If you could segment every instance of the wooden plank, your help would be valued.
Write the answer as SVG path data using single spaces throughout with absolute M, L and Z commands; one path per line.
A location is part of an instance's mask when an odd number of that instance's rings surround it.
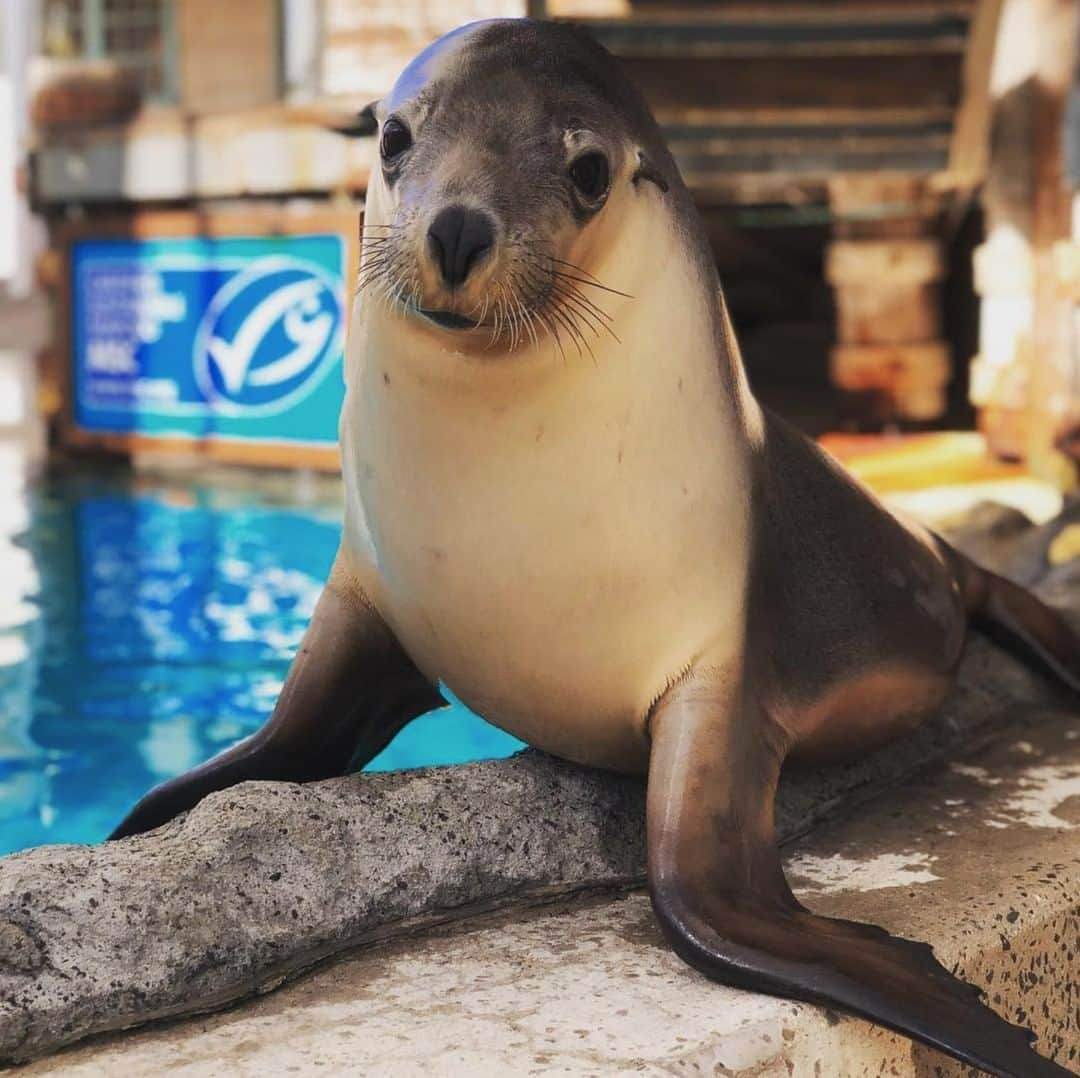
M 737 207 L 760 223 L 763 219 L 763 206 L 780 208 L 780 213 L 786 215 L 798 213 L 801 220 L 811 220 L 815 223 L 828 223 L 831 219 L 827 194 L 827 179 L 823 177 L 779 173 L 728 175 L 710 174 L 701 176 L 684 172 L 682 177 L 698 203 L 704 207 Z M 788 216 L 783 216 L 783 224 L 793 223 Z M 736 223 L 744 223 L 746 219 L 737 217 Z M 773 227 L 779 226 L 774 219 L 769 219 Z
M 792 57 L 731 58 L 721 62 L 711 59 L 626 57 L 622 63 L 630 78 L 641 88 L 655 110 L 673 110 L 693 103 L 696 107 L 737 109 L 793 107 L 889 108 L 953 106 L 958 98 L 962 62 L 959 56 L 898 55 L 877 57 L 855 56 L 836 57 L 825 64 L 816 58 Z
M 938 284 L 944 274 L 944 261 L 940 243 L 935 239 L 899 239 L 834 240 L 828 247 L 825 262 L 825 278 L 834 286 L 837 317 L 837 340 L 842 345 L 871 345 L 934 341 L 941 336 L 941 299 Z
M 899 207 L 905 212 L 920 211 L 927 205 L 924 182 L 916 178 L 879 175 L 866 177 L 837 177 L 830 181 L 829 192 L 830 202 L 838 217 L 862 218 L 877 212 L 881 206 Z
M 892 287 L 879 279 L 867 281 L 862 287 L 851 285 L 838 289 L 836 295 L 837 337 L 842 346 L 897 345 L 934 340 L 941 336 L 941 290 L 936 284 L 908 287 Z
M 870 54 L 964 52 L 970 21 L 965 17 L 916 18 L 901 12 L 889 19 L 869 20 L 850 18 L 840 20 L 802 19 L 744 19 L 715 12 L 686 20 L 663 17 L 639 19 L 584 19 L 576 20 L 616 55 L 813 55 L 822 56 Z
M 807 147 L 836 144 L 876 142 L 901 142 L 913 144 L 944 144 L 951 132 L 951 124 L 884 123 L 876 121 L 871 113 L 864 116 L 862 122 L 854 124 L 840 124 L 826 120 L 812 125 L 785 123 L 781 114 L 774 123 L 757 122 L 737 125 L 675 122 L 661 124 L 668 140 L 732 146 L 757 146 L 787 142 L 798 143 Z
M 942 136 L 918 139 L 861 138 L 857 137 L 825 139 L 770 138 L 766 136 L 752 139 L 696 138 L 668 138 L 668 145 L 676 155 L 683 152 L 708 157 L 714 156 L 721 160 L 740 157 L 766 156 L 779 159 L 786 157 L 800 158 L 813 158 L 821 156 L 841 158 L 844 154 L 873 156 L 883 166 L 889 155 L 937 154 L 944 158 L 948 140 Z
M 581 19 L 590 17 L 601 18 L 617 17 L 643 20 L 653 17 L 695 19 L 719 16 L 766 22 L 784 19 L 846 20 L 855 16 L 861 18 L 892 18 L 900 14 L 913 17 L 961 16 L 969 14 L 979 0 L 910 0 L 903 2 L 880 0 L 772 0 L 765 4 L 746 0 L 606 0 L 548 0 L 532 5 L 530 14 L 537 17 Z
M 700 39 L 684 42 L 673 37 L 634 40 L 620 39 L 614 35 L 596 34 L 597 39 L 611 52 L 621 58 L 667 56 L 726 59 L 733 58 L 783 57 L 788 56 L 814 58 L 826 64 L 836 57 L 857 56 L 950 56 L 963 54 L 966 39 L 958 35 L 927 41 L 907 41 L 883 38 L 878 40 L 837 42 L 790 41 L 778 42 L 741 42 Z
M 944 168 L 947 161 L 947 140 L 943 137 L 939 139 L 907 140 L 892 139 L 800 140 L 787 139 L 721 140 L 669 139 L 669 146 L 683 172 L 698 175 L 784 171 L 789 173 L 828 176 L 838 173 L 875 173 L 883 167 L 922 176 Z
M 804 107 L 799 106 L 785 107 L 764 106 L 748 108 L 707 107 L 689 103 L 682 107 L 654 109 L 654 114 L 662 127 L 673 127 L 679 125 L 745 127 L 771 126 L 775 125 L 815 127 L 821 125 L 906 124 L 940 128 L 952 123 L 954 111 L 949 105 L 924 105 L 916 107 L 863 107 L 857 104 L 850 106 Z
M 325 101 L 295 108 L 276 104 L 186 118 L 181 109 L 147 109 L 132 123 L 53 135 L 39 149 L 34 194 L 41 203 L 176 201 L 195 198 L 285 194 L 315 191 L 365 190 L 374 142 L 343 138 L 325 129 L 331 122 L 352 116 L 360 105 Z
M 842 287 L 870 287 L 879 291 L 916 286 L 942 279 L 945 269 L 943 252 L 938 239 L 925 238 L 904 240 L 835 240 L 829 246 L 826 258 L 825 274 L 829 283 Z
M 881 391 L 892 400 L 900 416 L 913 421 L 925 421 L 939 418 L 945 412 L 945 388 L 951 376 L 948 347 L 940 342 L 867 345 L 856 346 L 839 345 L 832 350 L 830 361 L 831 376 L 835 384 L 846 391 L 860 393 Z
M 274 0 L 184 0 L 175 5 L 179 42 L 180 96 L 184 109 L 195 114 L 268 104 L 278 96 L 278 73 L 277 6 Z
M 824 181 L 837 174 L 857 175 L 874 173 L 884 167 L 905 175 L 924 176 L 944 169 L 947 161 L 946 150 L 936 151 L 929 149 L 853 152 L 819 150 L 812 155 L 776 153 L 717 155 L 702 154 L 672 148 L 685 181 L 690 176 L 695 184 L 706 183 L 719 176 L 776 174 L 781 173 L 789 177 L 815 177 Z
M 733 161 L 739 158 L 765 157 L 777 160 L 792 158 L 797 167 L 802 160 L 824 159 L 839 160 L 846 156 L 866 156 L 878 162 L 877 167 L 887 166 L 890 155 L 935 157 L 945 161 L 947 147 L 945 138 L 916 140 L 912 139 L 860 139 L 856 138 L 828 140 L 759 138 L 753 140 L 684 138 L 668 140 L 668 145 L 677 156 L 681 153 L 716 159 L 729 171 L 742 170 Z
M 835 174 L 862 173 L 896 170 L 917 176 L 937 172 L 946 166 L 950 133 L 945 125 L 908 124 L 894 125 L 875 123 L 864 117 L 865 123 L 851 127 L 822 122 L 812 126 L 781 122 L 734 125 L 698 124 L 677 121 L 661 126 L 684 177 L 693 177 L 696 184 L 712 175 L 776 172 L 827 177 Z
M 963 70 L 963 86 L 950 149 L 948 174 L 953 185 L 963 188 L 974 187 L 985 176 L 988 165 L 992 103 L 990 88 L 990 78 L 1002 11 L 1002 0 L 980 0 L 974 15 Z
M 683 172 L 684 179 L 699 203 L 704 206 L 729 206 L 740 224 L 764 227 L 784 227 L 803 224 L 827 224 L 847 220 L 829 205 L 829 188 L 838 176 L 774 171 L 767 173 L 724 174 Z M 882 202 L 866 205 L 862 212 L 862 220 L 868 222 L 908 220 L 912 215 L 912 206 Z M 909 173 L 883 170 L 874 174 L 875 179 L 892 183 L 907 183 L 920 178 Z M 851 174 L 842 179 L 861 179 L 865 177 Z M 937 207 L 936 202 L 926 200 L 927 207 Z

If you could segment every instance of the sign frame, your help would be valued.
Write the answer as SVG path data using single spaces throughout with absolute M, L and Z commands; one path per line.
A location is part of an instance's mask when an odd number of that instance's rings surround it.
M 59 422 L 60 443 L 65 449 L 98 451 L 131 457 L 148 453 L 169 453 L 214 462 L 273 468 L 292 468 L 338 471 L 341 465 L 338 445 L 316 446 L 276 440 L 232 437 L 226 435 L 192 436 L 178 433 L 100 432 L 81 428 L 76 421 L 74 333 L 74 248 L 77 243 L 89 241 L 297 236 L 332 233 L 341 237 L 344 246 L 345 340 L 348 334 L 353 289 L 359 266 L 359 238 L 363 212 L 361 203 L 344 200 L 338 203 L 322 203 L 299 208 L 285 204 L 252 205 L 234 209 L 132 209 L 63 224 L 58 236 L 63 266 L 58 297 L 57 354 L 62 361 L 58 372 L 63 401 Z

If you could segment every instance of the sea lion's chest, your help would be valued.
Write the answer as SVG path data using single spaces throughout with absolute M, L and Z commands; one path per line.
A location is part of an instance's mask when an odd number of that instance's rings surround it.
M 538 747 L 586 762 L 637 769 L 644 766 L 643 719 L 653 699 L 692 661 L 740 631 L 746 564 L 746 496 L 734 432 L 723 425 L 724 396 L 714 371 L 674 362 L 652 368 L 652 377 L 635 377 L 632 356 L 623 368 L 580 362 L 555 376 L 511 378 L 484 387 L 431 380 L 368 356 L 346 402 L 342 428 L 349 505 L 348 540 L 371 576 L 364 584 L 416 663 L 486 717 Z

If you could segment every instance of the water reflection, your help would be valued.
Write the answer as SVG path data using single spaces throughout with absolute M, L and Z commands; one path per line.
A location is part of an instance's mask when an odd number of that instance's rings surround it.
M 298 509 L 287 496 L 268 497 L 260 488 L 274 482 L 190 485 L 161 480 L 67 476 L 43 482 L 26 491 L 5 490 L 0 504 L 0 853 L 45 842 L 94 841 L 102 838 L 147 787 L 194 765 L 256 729 L 272 707 L 334 555 L 340 527 L 336 495 Z M 417 721 L 372 765 L 383 769 L 507 754 L 519 745 L 457 706 Z

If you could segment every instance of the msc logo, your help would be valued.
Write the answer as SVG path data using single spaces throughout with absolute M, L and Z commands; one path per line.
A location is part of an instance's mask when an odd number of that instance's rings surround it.
M 213 295 L 196 332 L 193 360 L 200 391 L 218 410 L 235 413 L 279 411 L 311 393 L 340 352 L 343 321 L 343 306 L 339 283 L 326 270 L 312 263 L 280 255 L 257 260 L 232 277 Z

